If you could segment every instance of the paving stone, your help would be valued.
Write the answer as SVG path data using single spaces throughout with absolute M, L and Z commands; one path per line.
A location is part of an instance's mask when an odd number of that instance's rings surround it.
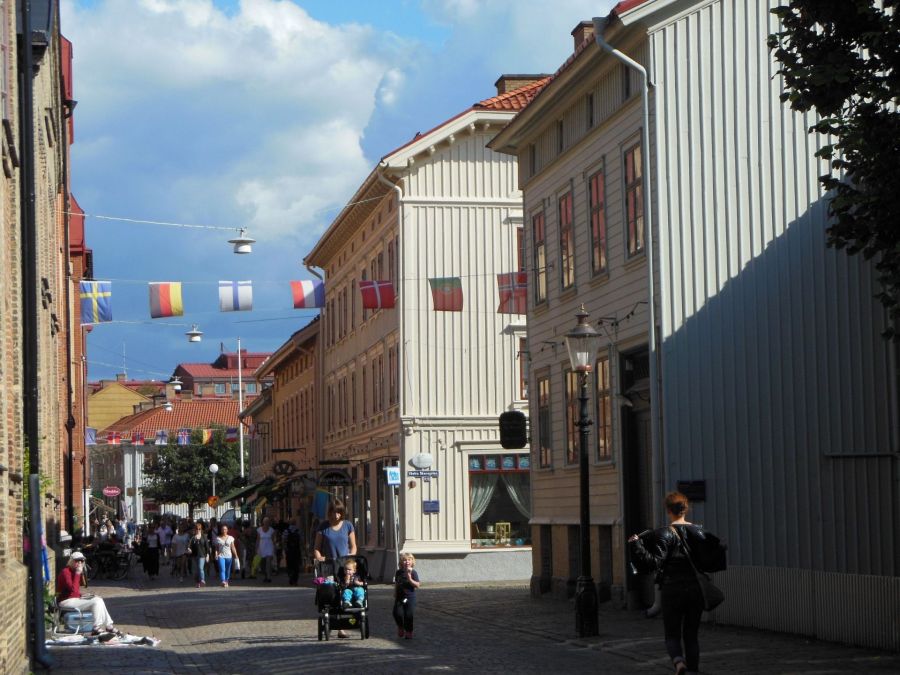
M 504 584 L 485 586 L 451 584 L 428 586 L 419 591 L 414 640 L 398 639 L 391 615 L 392 589 L 386 586 L 370 587 L 370 640 L 361 640 L 357 631 L 348 639 L 317 640 L 317 615 L 310 578 L 304 578 L 299 587 L 288 587 L 284 573 L 276 576 L 275 583 L 265 584 L 258 580 L 235 580 L 228 590 L 214 585 L 201 589 L 167 576 L 151 582 L 145 578 L 96 584 L 90 589 L 104 597 L 119 628 L 137 634 L 150 634 L 163 640 L 158 647 L 132 646 L 52 647 L 57 672 L 95 675 L 99 672 L 141 674 L 171 673 L 212 674 L 331 672 L 376 674 L 401 672 L 448 673 L 637 673 L 649 675 L 672 672 L 663 647 L 661 619 L 646 620 L 641 613 L 601 608 L 599 636 L 583 640 L 575 636 L 573 602 L 531 598 L 525 584 Z M 827 643 L 801 637 L 704 623 L 701 629 L 702 673 L 793 673 L 809 675 L 831 673 L 900 673 L 900 654 Z

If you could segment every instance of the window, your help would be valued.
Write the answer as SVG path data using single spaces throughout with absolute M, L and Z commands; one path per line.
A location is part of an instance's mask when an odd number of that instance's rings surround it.
M 566 397 L 566 445 L 567 449 L 566 460 L 568 464 L 577 463 L 579 458 L 579 429 L 577 425 L 579 414 L 579 373 L 567 369 L 564 373 L 564 377 Z
M 230 387 L 232 395 L 233 394 L 239 393 L 240 389 L 240 385 L 236 382 L 232 382 Z
M 377 546 L 385 546 L 385 539 L 386 501 L 385 496 L 387 491 L 385 487 L 386 477 L 384 469 L 386 465 L 384 460 L 376 462 L 376 488 L 378 509 L 377 536 Z
M 354 278 L 351 283 L 351 300 L 350 323 L 350 328 L 352 331 L 355 327 L 355 324 L 357 312 L 357 282 Z
M 203 394 L 203 385 L 201 384 L 197 384 L 195 390 L 195 395 L 198 396 L 202 396 Z
M 534 215 L 532 219 L 533 240 L 534 250 L 534 295 L 536 304 L 546 301 L 547 297 L 547 281 L 545 228 L 544 219 L 544 215 L 542 212 Z
M 519 397 L 523 400 L 528 400 L 528 387 L 529 375 L 528 368 L 530 355 L 527 349 L 527 338 L 519 338 L 519 349 L 518 353 L 519 367 Z
M 540 468 L 547 468 L 552 466 L 552 438 L 550 396 L 550 378 L 548 373 L 544 373 L 537 378 L 538 408 L 538 416 L 539 464 Z
M 590 177 L 589 181 L 592 254 L 592 270 L 595 275 L 607 271 L 607 242 L 605 204 L 605 179 L 603 171 L 599 171 Z
M 562 119 L 557 122 L 557 149 L 559 154 L 563 153 L 565 147 L 564 136 L 564 123 Z
M 629 257 L 642 253 L 644 249 L 644 224 L 641 145 L 637 144 L 625 151 L 625 161 L 626 219 L 628 253 Z
M 388 267 L 388 279 L 392 282 L 396 281 L 394 276 L 395 264 L 395 257 L 394 242 L 392 241 L 388 243 L 387 251 Z
M 363 419 L 366 419 L 368 415 L 368 405 L 367 372 L 367 368 L 366 364 L 362 364 L 362 377 L 361 381 L 362 397 L 362 407 L 361 411 Z
M 226 387 L 225 383 L 214 383 L 214 390 L 216 395 L 224 395 L 226 392 Z
M 471 521 L 471 540 L 473 548 L 519 546 L 531 545 L 529 521 L 531 513 L 530 462 L 527 454 L 504 454 L 500 455 L 469 455 L 469 474 Z
M 351 422 L 355 424 L 357 420 L 357 415 L 356 378 L 356 374 L 354 371 L 351 375 L 351 387 L 350 391 L 351 405 Z
M 586 125 L 589 130 L 594 126 L 594 93 L 589 93 L 586 97 L 586 107 L 585 111 L 586 115 Z
M 529 175 L 534 176 L 537 171 L 537 159 L 536 144 L 529 144 Z
M 597 409 L 596 413 L 597 447 L 597 460 L 610 460 L 612 453 L 612 397 L 610 385 L 610 364 L 608 356 L 603 356 L 597 359 L 595 371 L 596 393 L 596 401 Z
M 389 357 L 389 361 L 388 365 L 389 371 L 388 375 L 389 379 L 389 404 L 394 406 L 398 401 L 398 358 L 399 352 L 398 345 L 390 348 L 388 353 Z
M 623 101 L 627 101 L 631 95 L 631 75 L 629 67 L 622 63 L 621 68 L 623 87 Z
M 245 392 L 248 394 L 256 394 L 258 390 L 256 382 L 248 382 L 245 386 Z
M 363 307 L 362 312 L 362 321 L 365 322 L 368 318 L 369 314 L 369 310 Z M 367 273 L 364 268 L 361 273 L 361 278 L 363 281 L 367 280 Z
M 522 272 L 526 272 L 525 261 L 525 252 L 524 229 L 523 225 L 516 228 L 516 239 L 517 261 L 517 271 Z
M 574 234 L 572 219 L 572 194 L 569 192 L 559 199 L 559 225 L 560 247 L 560 277 L 561 287 L 563 290 L 573 287 L 575 280 L 575 267 Z

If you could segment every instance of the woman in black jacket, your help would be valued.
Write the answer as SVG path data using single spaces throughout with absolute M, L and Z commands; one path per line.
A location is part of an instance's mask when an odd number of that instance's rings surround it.
M 694 569 L 682 542 L 686 541 L 690 551 L 701 549 L 705 535 L 700 527 L 685 520 L 688 509 L 688 498 L 680 492 L 673 492 L 666 496 L 665 504 L 670 525 L 654 531 L 646 547 L 640 535 L 632 535 L 628 540 L 631 547 L 632 558 L 644 571 L 657 573 L 656 582 L 660 584 L 666 648 L 673 662 L 676 674 L 697 672 L 699 668 L 699 652 L 698 631 L 703 609 L 703 598 Z

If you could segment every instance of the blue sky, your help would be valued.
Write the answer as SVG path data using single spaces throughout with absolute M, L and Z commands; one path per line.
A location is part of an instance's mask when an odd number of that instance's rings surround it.
M 556 0 L 401 0 L 377 2 L 352 0 L 62 0 L 62 30 L 74 44 L 75 140 L 72 150 L 72 190 L 87 214 L 230 228 L 245 227 L 257 241 L 250 256 L 236 256 L 227 242 L 237 232 L 135 223 L 86 218 L 87 244 L 93 249 L 95 278 L 113 280 L 113 323 L 96 325 L 88 340 L 89 379 L 110 378 L 124 370 L 134 379 L 165 379 L 180 362 L 213 362 L 222 345 L 233 352 L 238 336 L 249 351 L 273 351 L 315 314 L 291 309 L 289 281 L 310 277 L 300 263 L 379 158 L 411 138 L 496 92 L 492 84 L 503 73 L 553 73 L 572 51 L 571 30 L 579 21 L 608 13 L 614 1 Z M 184 281 L 184 317 L 149 320 L 148 281 Z M 218 280 L 253 280 L 254 311 L 233 313 L 218 312 Z M 204 332 L 203 342 L 189 344 L 184 333 L 195 322 Z

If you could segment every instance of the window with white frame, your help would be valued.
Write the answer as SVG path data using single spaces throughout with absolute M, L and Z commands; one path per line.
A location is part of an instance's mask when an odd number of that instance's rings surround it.
M 560 257 L 560 281 L 562 291 L 571 288 L 575 282 L 575 260 L 572 203 L 572 195 L 570 190 L 559 199 L 559 235 Z
M 591 232 L 592 256 L 592 270 L 595 275 L 605 273 L 607 269 L 607 235 L 605 205 L 605 176 L 601 169 L 593 174 L 589 180 Z
M 639 143 L 625 150 L 625 194 L 627 249 L 629 258 L 644 252 L 643 177 L 641 147 Z
M 564 379 L 566 398 L 566 460 L 568 464 L 578 463 L 579 454 L 579 429 L 577 425 L 579 417 L 579 374 L 567 368 L 564 372 Z
M 544 303 L 547 299 L 547 257 L 545 233 L 545 225 L 543 212 L 538 212 L 532 218 L 532 228 L 534 252 L 534 292 L 535 304 Z

